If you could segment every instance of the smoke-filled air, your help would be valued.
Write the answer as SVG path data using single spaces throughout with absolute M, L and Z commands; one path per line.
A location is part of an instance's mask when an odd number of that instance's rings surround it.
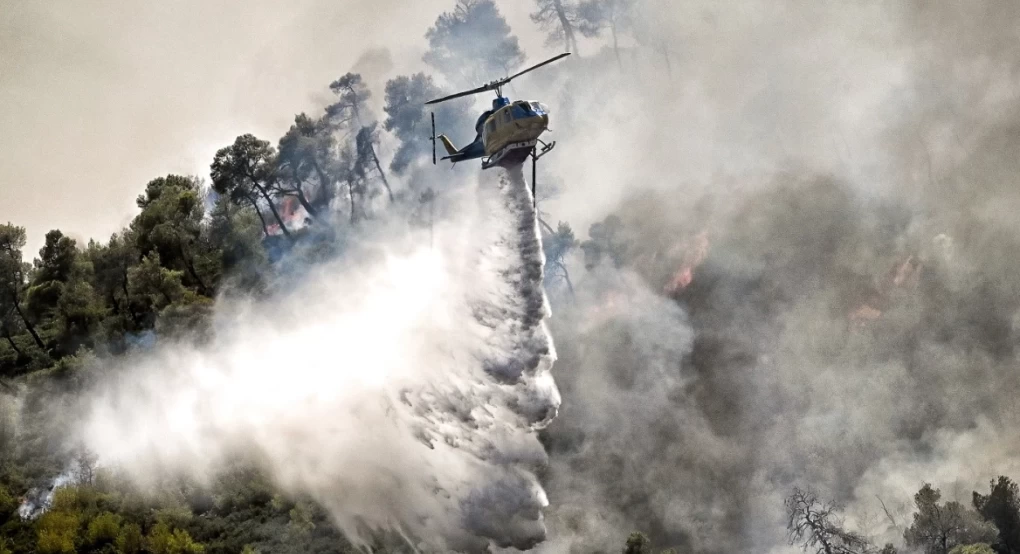
M 1020 544 L 1020 182 L 1020 4 L 1005 0 L 818 3 L 805 1 L 487 0 L 249 2 L 229 9 L 200 2 L 24 3 L 0 0 L 0 336 L 0 554 L 510 553 L 576 554 L 1019 554 Z

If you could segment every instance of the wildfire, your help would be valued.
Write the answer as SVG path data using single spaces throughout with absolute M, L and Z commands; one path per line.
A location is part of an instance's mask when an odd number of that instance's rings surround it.
M 608 290 L 602 296 L 602 301 L 589 309 L 582 329 L 587 330 L 596 327 L 613 318 L 620 313 L 629 308 L 630 301 L 626 294 L 617 290 Z
M 686 288 L 693 282 L 693 273 L 696 268 L 702 264 L 707 257 L 709 248 L 709 241 L 707 231 L 703 231 L 697 234 L 690 241 L 686 241 L 681 247 L 684 253 L 681 266 L 670 281 L 665 286 L 663 291 L 667 294 L 673 294 Z
M 850 316 L 850 322 L 857 326 L 864 327 L 869 323 L 877 320 L 882 316 L 882 311 L 866 303 L 855 310 Z
M 922 264 L 911 254 L 904 262 L 894 269 L 892 283 L 894 287 L 912 286 L 917 284 Z
M 306 213 L 304 209 L 300 204 L 296 197 L 290 196 L 284 196 L 276 206 L 280 217 L 289 230 L 302 227 L 305 221 Z M 268 226 L 268 231 L 270 235 L 281 234 L 280 224 L 274 222 Z
M 883 305 L 888 303 L 887 297 L 896 289 L 905 288 L 912 288 L 917 285 L 923 265 L 915 256 L 909 255 L 904 261 L 896 263 L 889 271 L 885 280 L 880 284 L 878 293 L 849 314 L 849 321 L 856 326 L 863 327 L 881 318 L 883 312 L 874 305 Z

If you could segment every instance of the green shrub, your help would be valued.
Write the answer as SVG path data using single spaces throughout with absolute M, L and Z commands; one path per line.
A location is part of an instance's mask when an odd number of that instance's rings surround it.
M 996 552 L 990 545 L 983 543 L 978 543 L 974 544 L 957 546 L 952 549 L 949 554 L 996 554 Z
M 116 539 L 116 545 L 121 554 L 137 554 L 143 549 L 143 537 L 141 527 L 133 523 L 129 523 L 121 527 L 120 532 Z
M 8 490 L 4 485 L 0 484 L 0 524 L 6 521 L 17 508 L 18 504 L 17 500 Z
M 205 550 L 204 546 L 194 541 L 190 535 L 184 530 L 178 529 L 171 530 L 169 526 L 162 522 L 155 525 L 150 532 L 147 542 L 148 550 L 154 554 L 202 554 Z
M 72 554 L 76 552 L 80 521 L 77 514 L 60 511 L 50 511 L 40 517 L 38 523 L 38 551 L 43 554 Z
M 97 516 L 89 523 L 86 534 L 86 541 L 92 545 L 97 545 L 115 542 L 120 535 L 121 527 L 122 517 L 116 514 L 109 512 L 103 512 Z

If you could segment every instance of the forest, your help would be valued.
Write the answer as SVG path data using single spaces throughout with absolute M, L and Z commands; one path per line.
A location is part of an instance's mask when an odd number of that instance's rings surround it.
M 806 551 L 815 554 L 1020 554 L 1020 486 L 981 454 L 957 463 L 984 433 L 1013 445 L 1013 395 L 1020 387 L 1017 353 L 1020 280 L 1010 265 L 1020 243 L 1016 224 L 988 206 L 1020 206 L 1010 146 L 1020 145 L 1020 101 L 1010 95 L 1010 115 L 988 122 L 972 117 L 967 150 L 930 177 L 932 152 L 912 138 L 898 143 L 899 166 L 925 195 L 865 196 L 849 177 L 796 165 L 752 178 L 710 178 L 700 194 L 678 192 L 692 180 L 674 167 L 654 177 L 672 181 L 659 189 L 638 186 L 582 232 L 545 211 L 543 204 L 578 184 L 570 171 L 544 168 L 538 218 L 558 361 L 552 369 L 564 401 L 558 418 L 538 435 L 549 459 L 538 475 L 548 494 L 549 552 L 697 553 Z M 392 77 L 377 91 L 353 71 L 323 85 L 332 99 L 319 113 L 300 113 L 277 141 L 242 133 L 215 153 L 206 176 L 164 174 L 138 186 L 137 209 L 127 227 L 106 239 L 81 242 L 54 228 L 38 252 L 28 252 L 26 230 L 13 222 L 0 229 L 0 554 L 362 552 L 314 499 L 284 493 L 253 458 L 238 458 L 208 482 L 167 474 L 146 491 L 65 435 L 76 399 L 97 383 L 104 364 L 143 355 L 161 344 L 206 344 L 217 333 L 216 306 L 226 298 L 271 299 L 290 293 L 328 260 L 344 260 L 357 243 L 395 222 L 420 231 L 444 218 L 442 181 L 471 179 L 475 166 L 433 176 L 427 100 L 498 77 L 529 60 L 494 0 L 457 0 L 428 27 L 422 72 Z M 613 100 L 626 96 L 637 65 L 670 82 L 699 67 L 673 47 L 675 32 L 654 15 L 664 7 L 652 0 L 533 0 L 529 17 L 553 45 L 581 59 L 540 85 L 565 97 L 593 87 Z M 596 99 L 581 95 L 576 105 L 559 105 L 561 141 L 583 137 L 585 113 Z M 464 145 L 476 116 L 465 103 L 447 103 L 434 112 Z M 375 532 L 372 553 L 421 551 L 396 529 Z M 960 56 L 1004 58 L 1018 74 L 1018 52 L 978 41 Z M 961 99 L 932 107 L 922 120 L 936 128 Z M 918 18 L 941 18 L 918 6 Z

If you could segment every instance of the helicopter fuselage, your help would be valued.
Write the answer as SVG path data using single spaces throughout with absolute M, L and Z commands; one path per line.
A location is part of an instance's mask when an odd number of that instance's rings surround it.
M 535 198 L 535 178 L 538 159 L 552 150 L 556 142 L 546 143 L 539 138 L 549 127 L 549 109 L 539 102 L 518 101 L 512 102 L 502 95 L 502 88 L 516 78 L 571 55 L 568 51 L 509 76 L 495 80 L 476 88 L 452 94 L 426 102 L 426 106 L 493 90 L 496 94 L 491 110 L 484 111 L 476 122 L 476 138 L 472 143 L 458 150 L 446 135 L 436 135 L 434 112 L 431 116 L 432 134 L 429 139 L 432 143 L 432 163 L 437 163 L 436 142 L 442 143 L 448 155 L 442 158 L 455 164 L 466 160 L 482 158 L 482 170 L 494 167 L 510 168 L 521 164 L 530 156 L 532 160 L 532 197 Z
M 471 159 L 483 158 L 482 169 L 498 166 L 506 167 L 521 162 L 530 154 L 536 159 L 553 148 L 554 142 L 547 144 L 538 138 L 548 129 L 549 113 L 547 106 L 538 102 L 518 101 L 512 102 L 502 95 L 502 88 L 516 78 L 570 55 L 568 51 L 510 76 L 495 80 L 476 88 L 427 101 L 426 106 L 488 91 L 495 91 L 496 97 L 493 101 L 493 108 L 483 113 L 477 120 L 475 141 L 458 150 L 446 135 L 435 135 L 435 113 L 432 114 L 432 127 L 433 163 L 436 163 L 435 142 L 441 142 L 449 155 L 442 158 L 455 163 Z
M 549 123 L 548 109 L 538 102 L 516 101 L 502 106 L 492 111 L 485 121 L 481 132 L 481 136 L 487 156 L 493 156 L 509 145 L 515 143 L 535 141 L 548 129 Z
M 458 151 L 445 135 L 438 137 L 443 143 L 450 155 L 443 158 L 456 163 L 472 159 L 483 158 L 483 169 L 496 166 L 506 167 L 523 162 L 537 143 L 540 136 L 548 129 L 549 119 L 548 107 L 538 102 L 520 101 L 510 102 L 506 97 L 499 97 L 493 100 L 493 109 L 482 113 L 476 124 L 476 137 L 474 141 Z

